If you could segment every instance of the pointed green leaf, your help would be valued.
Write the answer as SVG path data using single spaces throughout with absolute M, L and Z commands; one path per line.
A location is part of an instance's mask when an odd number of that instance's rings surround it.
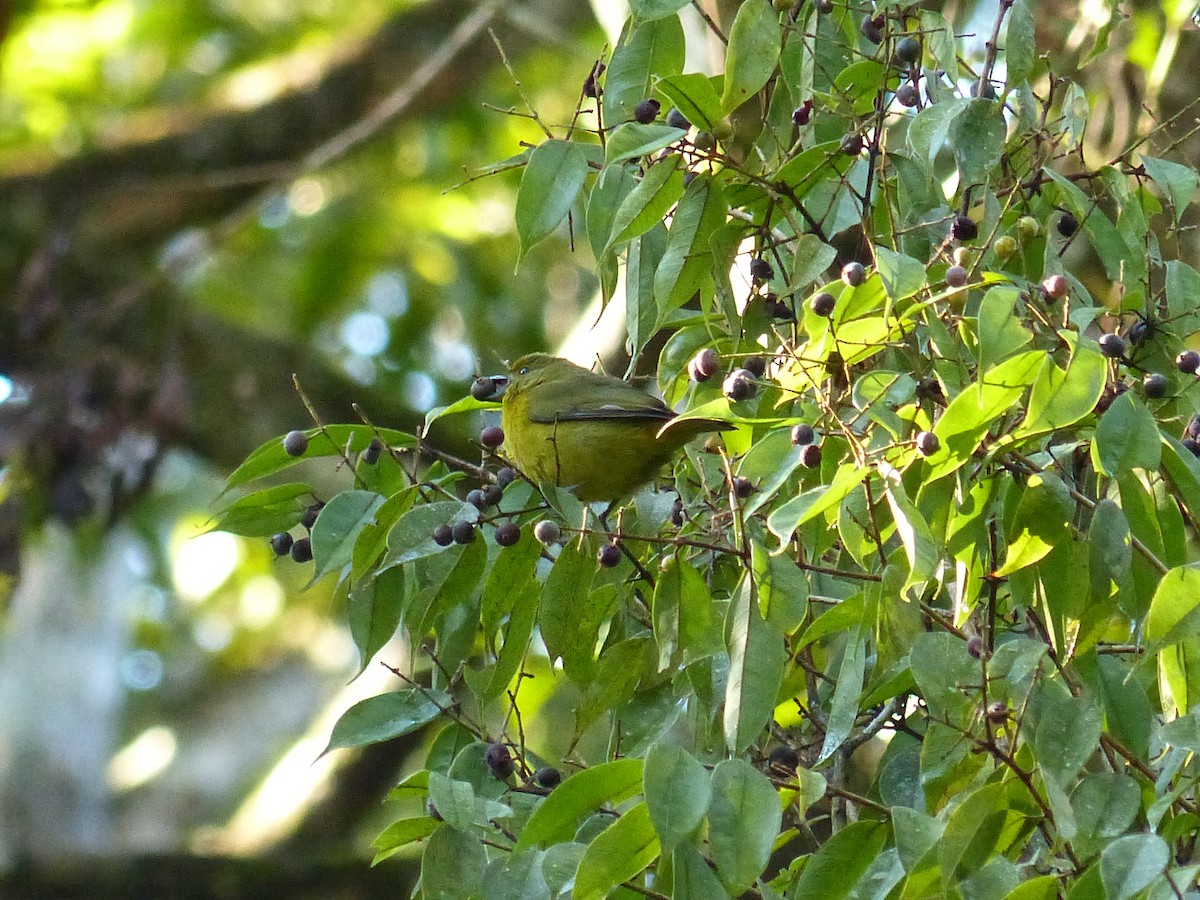
M 554 232 L 570 211 L 584 183 L 588 170 L 587 155 L 581 146 L 569 141 L 547 140 L 534 149 L 525 168 L 517 195 L 515 211 L 515 219 L 520 245 L 518 262 L 538 243 Z

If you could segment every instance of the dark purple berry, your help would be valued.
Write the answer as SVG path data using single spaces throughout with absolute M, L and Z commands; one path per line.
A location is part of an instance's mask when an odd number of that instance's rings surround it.
M 1062 237 L 1067 238 L 1073 236 L 1078 229 L 1079 225 L 1078 220 L 1071 212 L 1063 211 L 1056 224 L 1056 229 Z
M 1180 444 L 1194 456 L 1200 458 L 1200 441 L 1189 437 L 1184 437 Z
M 752 481 L 746 478 L 739 476 L 735 476 L 732 480 L 732 488 L 735 496 L 740 499 L 747 499 L 754 493 L 756 489 Z
M 461 545 L 471 544 L 476 539 L 476 530 L 473 523 L 466 521 L 457 521 L 451 527 L 452 537 L 454 542 Z
M 1195 374 L 1200 367 L 1200 354 L 1193 350 L 1185 350 L 1178 355 L 1176 359 L 1176 364 L 1179 371 L 1185 374 Z
M 537 540 L 544 545 L 549 545 L 558 542 L 562 536 L 560 526 L 555 522 L 551 520 L 542 520 L 537 522 L 534 528 L 534 535 Z
M 539 769 L 535 772 L 533 780 L 540 787 L 547 790 L 551 790 L 559 785 L 562 781 L 562 777 L 561 773 L 557 768 L 551 767 L 544 767 Z
M 968 277 L 968 272 L 965 267 L 958 265 L 954 265 L 947 268 L 945 275 L 945 279 L 948 286 L 952 288 L 961 288 L 967 283 Z
M 483 489 L 485 508 L 497 505 L 503 497 L 503 488 L 497 484 L 491 484 Z
M 709 346 L 698 351 L 689 362 L 689 374 L 693 381 L 702 382 L 708 380 L 720 372 L 720 359 L 717 351 Z
M 860 33 L 870 42 L 877 45 L 883 42 L 882 23 L 882 19 L 867 15 L 863 17 L 860 26 Z
M 977 80 L 972 83 L 970 90 L 971 97 L 980 98 L 988 100 L 992 100 L 996 98 L 995 90 L 990 81 L 986 82 Z
M 828 317 L 832 315 L 836 306 L 836 298 L 830 293 L 822 291 L 818 293 L 811 298 L 809 302 L 809 307 L 815 315 L 823 317 Z M 845 269 L 842 276 L 845 277 Z
M 957 216 L 952 226 L 952 235 L 957 241 L 968 242 L 974 240 L 978 235 L 978 224 L 968 216 Z
M 933 432 L 927 431 L 921 431 L 916 435 L 915 442 L 916 448 L 920 454 L 927 457 L 936 453 L 940 448 L 940 442 L 937 436 Z
M 649 124 L 656 120 L 659 114 L 661 107 L 660 101 L 651 98 L 642 101 L 635 106 L 634 117 L 638 123 Z
M 806 126 L 811 120 L 812 107 L 806 104 L 793 110 L 792 117 L 793 124 L 798 127 Z
M 597 562 L 599 566 L 606 568 L 611 568 L 615 567 L 620 563 L 622 555 L 620 548 L 615 543 L 608 543 L 601 546 L 597 554 Z
M 895 50 L 895 55 L 898 60 L 906 65 L 910 66 L 918 62 L 921 57 L 921 43 L 915 38 L 910 36 L 902 38 L 896 45 Z
M 311 530 L 317 519 L 324 504 L 322 503 L 315 503 L 305 509 L 301 519 L 301 523 L 304 528 Z
M 968 640 L 967 649 L 968 654 L 978 660 L 982 654 L 982 640 L 979 636 L 975 635 Z
M 472 384 L 470 390 L 471 396 L 475 399 L 481 401 L 487 400 L 491 398 L 496 394 L 498 386 L 492 378 L 484 376 L 475 379 Z
M 309 441 L 307 434 L 303 431 L 298 430 L 294 430 L 287 433 L 283 440 L 283 447 L 288 456 L 297 457 L 303 456 L 308 447 Z
M 1044 279 L 1042 286 L 1049 298 L 1060 299 L 1068 294 L 1069 290 L 1069 285 L 1066 278 L 1062 275 L 1051 275 Z
M 666 119 L 666 124 L 671 127 L 679 128 L 685 130 L 690 129 L 691 123 L 678 109 L 673 107 L 668 113 Z
M 865 143 L 861 134 L 854 133 L 845 135 L 841 142 L 840 149 L 843 154 L 850 156 L 857 156 L 861 153 Z
M 1126 353 L 1126 344 L 1123 338 L 1119 335 L 1115 333 L 1105 333 L 1099 339 L 1099 346 L 1101 351 L 1104 356 L 1114 359 L 1123 359 Z
M 272 537 L 270 543 L 272 550 L 276 556 L 282 556 L 288 554 L 294 542 L 292 535 L 286 532 L 281 532 Z
M 502 427 L 495 425 L 489 425 L 482 429 L 480 435 L 480 439 L 483 446 L 489 449 L 495 449 L 503 444 L 505 435 Z
M 764 282 L 769 280 L 773 277 L 774 273 L 770 263 L 761 258 L 756 257 L 751 259 L 749 266 L 750 275 L 753 280 L 760 282 Z
M 919 90 L 915 85 L 906 82 L 898 87 L 895 94 L 897 100 L 903 107 L 912 108 L 920 105 L 920 94 Z
M 816 436 L 815 431 L 811 425 L 806 423 L 801 423 L 794 426 L 791 430 L 791 440 L 794 445 L 798 446 L 811 445 L 815 440 Z
M 446 523 L 440 523 L 434 529 L 431 536 L 435 543 L 442 547 L 450 545 L 453 541 L 453 531 L 450 525 Z
M 1160 399 L 1166 396 L 1170 386 L 1169 381 L 1166 376 L 1160 373 L 1151 373 L 1146 375 L 1143 381 L 1143 392 L 1148 399 Z
M 862 284 L 866 276 L 865 268 L 860 262 L 852 261 L 844 265 L 841 271 L 841 278 L 845 284 L 851 287 L 856 287 Z
M 378 462 L 384 446 L 383 442 L 378 438 L 373 438 L 369 445 L 363 452 L 360 459 L 367 465 L 374 465 Z
M 734 369 L 723 381 L 722 388 L 723 392 L 728 399 L 735 402 L 747 400 L 753 397 L 755 393 L 755 386 L 752 373 L 744 368 Z
M 313 556 L 312 547 L 310 538 L 305 537 L 294 541 L 290 549 L 291 558 L 298 563 L 304 563 L 312 560 Z
M 677 497 L 673 504 L 670 516 L 670 520 L 675 527 L 680 527 L 684 524 L 683 503 L 681 499 Z
M 488 505 L 483 490 L 479 489 L 473 489 L 466 494 L 466 502 L 474 506 L 480 510 L 486 509 Z
M 760 356 L 750 356 L 745 359 L 743 363 L 744 369 L 751 373 L 754 378 L 762 378 L 766 370 L 766 363 L 764 358 Z
M 495 529 L 495 540 L 498 545 L 502 547 L 507 547 L 512 546 L 519 542 L 521 535 L 521 528 L 514 522 L 509 521 L 501 524 Z
M 1200 413 L 1196 413 L 1191 416 L 1185 429 L 1186 436 L 1200 441 Z
M 497 778 L 504 780 L 510 777 L 515 770 L 515 765 L 508 748 L 503 743 L 495 742 L 488 745 L 485 754 L 485 760 L 489 769 Z
M 819 468 L 822 460 L 822 452 L 819 444 L 807 444 L 803 449 L 801 455 L 801 462 L 804 467 L 809 468 Z

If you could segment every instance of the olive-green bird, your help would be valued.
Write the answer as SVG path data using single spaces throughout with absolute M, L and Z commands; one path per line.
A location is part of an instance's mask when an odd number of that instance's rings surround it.
M 502 422 L 505 452 L 525 475 L 539 483 L 549 482 L 570 489 L 583 501 L 614 501 L 626 496 L 653 477 L 683 445 L 705 432 L 728 430 L 735 426 L 717 419 L 685 419 L 671 425 L 677 415 L 660 400 L 617 378 L 599 374 L 547 353 L 528 354 L 511 365 L 509 377 L 493 379 L 499 384 L 505 384 L 502 402 Z

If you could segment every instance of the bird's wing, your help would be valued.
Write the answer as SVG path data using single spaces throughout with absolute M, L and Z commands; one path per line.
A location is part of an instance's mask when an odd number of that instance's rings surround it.
M 570 421 L 622 420 L 667 422 L 675 414 L 660 401 L 620 379 L 600 376 L 585 372 L 577 375 L 571 374 L 532 387 L 528 399 L 530 421 L 547 424 Z

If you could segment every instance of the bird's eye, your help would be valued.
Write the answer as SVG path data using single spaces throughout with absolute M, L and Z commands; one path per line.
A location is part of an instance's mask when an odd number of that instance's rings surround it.
M 526 367 L 522 367 L 519 371 L 518 375 L 524 375 L 528 373 L 529 372 L 529 368 L 527 365 Z

